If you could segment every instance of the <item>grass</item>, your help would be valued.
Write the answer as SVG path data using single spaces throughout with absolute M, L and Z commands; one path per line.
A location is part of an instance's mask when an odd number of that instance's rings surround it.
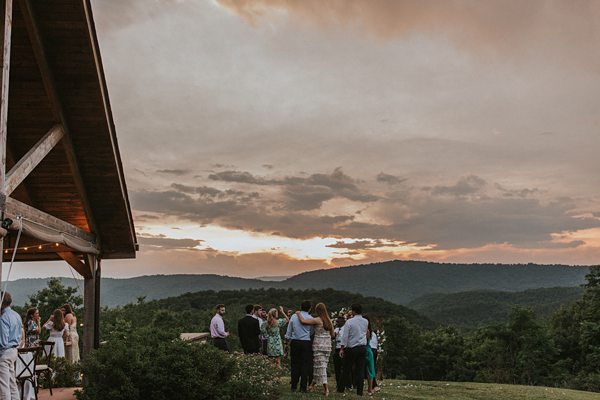
M 371 398 L 385 400 L 507 400 L 596 400 L 600 399 L 600 394 L 588 392 L 556 388 L 511 385 L 495 384 L 444 382 L 386 380 L 382 384 L 381 390 Z M 322 388 L 318 388 L 314 393 L 303 394 L 290 392 L 289 387 L 286 385 L 282 392 L 281 400 L 293 400 L 322 398 Z M 331 399 L 360 399 L 356 394 L 346 394 L 345 396 L 335 393 L 335 382 L 330 382 Z M 368 397 L 366 391 L 365 387 L 365 397 Z

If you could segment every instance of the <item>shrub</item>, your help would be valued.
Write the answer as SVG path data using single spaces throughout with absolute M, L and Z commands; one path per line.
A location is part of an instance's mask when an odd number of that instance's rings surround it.
M 277 376 L 275 369 L 263 357 L 251 357 L 240 355 L 230 355 L 211 346 L 186 343 L 176 339 L 164 340 L 151 335 L 143 335 L 138 333 L 125 339 L 111 341 L 93 353 L 82 365 L 85 382 L 83 390 L 76 395 L 79 400 L 157 400 L 168 399 L 172 400 L 187 399 L 210 400 L 217 399 L 244 400 L 248 399 L 265 400 L 275 398 L 277 389 L 274 380 Z

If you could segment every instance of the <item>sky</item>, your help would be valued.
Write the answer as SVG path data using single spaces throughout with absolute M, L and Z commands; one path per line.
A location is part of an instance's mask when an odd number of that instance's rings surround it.
M 450 0 L 442 2 L 431 0 L 97 0 L 92 2 L 98 37 L 140 248 L 136 261 L 105 261 L 104 276 L 124 277 L 149 274 L 210 273 L 248 277 L 292 275 L 309 270 L 398 259 L 463 262 L 595 264 L 600 258 L 600 54 L 600 2 L 592 0 Z

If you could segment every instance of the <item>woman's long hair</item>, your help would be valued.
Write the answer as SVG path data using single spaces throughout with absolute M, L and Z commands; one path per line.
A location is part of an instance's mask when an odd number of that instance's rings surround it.
M 31 320 L 33 320 L 33 317 L 38 309 L 34 307 L 28 309 L 27 312 L 25 320 L 24 325 L 27 326 L 27 323 Z
M 65 326 L 64 317 L 62 312 L 60 309 L 56 309 L 53 313 L 53 329 L 58 331 L 62 331 L 63 330 Z
M 278 324 L 279 323 L 278 318 L 278 313 L 277 309 L 273 308 L 269 310 L 267 318 L 267 322 L 268 326 L 272 327 L 276 327 Z
M 330 332 L 330 334 L 333 334 L 334 329 L 328 312 L 326 307 L 324 303 L 318 303 L 315 308 L 315 311 L 317 315 L 321 320 L 323 322 L 323 326 L 326 331 Z
M 75 315 L 72 308 L 70 304 L 67 303 L 60 307 L 65 309 L 65 316 L 69 314 Z

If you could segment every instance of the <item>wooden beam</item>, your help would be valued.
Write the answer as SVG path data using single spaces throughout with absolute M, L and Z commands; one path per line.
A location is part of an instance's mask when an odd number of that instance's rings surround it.
M 11 38 L 12 32 L 12 0 L 0 0 L 0 77 L 0 215 L 4 213 L 7 197 L 4 189 L 6 164 L 7 127 L 8 115 L 9 93 L 10 69 Z M 3 239 L 0 239 L 0 255 L 3 254 Z M 2 280 L 2 264 L 0 261 L 0 284 Z
M 84 324 L 83 331 L 83 357 L 86 358 L 91 352 L 94 346 L 96 340 L 95 335 L 96 317 L 96 284 L 95 280 L 96 276 L 96 270 L 98 266 L 97 257 L 92 255 L 85 255 L 85 262 L 88 268 L 91 272 L 92 276 L 84 279 L 84 315 L 83 320 Z
M 27 234 L 44 241 L 55 242 L 64 244 L 80 252 L 99 254 L 99 249 L 95 241 L 95 235 L 67 222 L 53 216 L 19 201 L 9 197 L 6 201 L 6 210 L 5 215 L 13 220 L 13 225 L 9 228 L 16 229 L 20 227 L 18 219 L 19 215 L 23 218 L 22 225 L 28 229 Z
M 58 255 L 64 260 L 76 271 L 85 278 L 92 278 L 92 273 L 87 264 L 81 261 L 78 256 L 71 252 L 57 252 Z
M 6 175 L 5 182 L 5 192 L 8 197 L 23 181 L 48 154 L 64 136 L 64 131 L 61 125 L 55 125 L 32 147 L 11 169 Z
M 31 0 L 19 0 L 19 4 L 30 40 L 32 48 L 53 113 L 56 122 L 62 124 L 64 132 L 64 136 L 63 143 L 67 160 L 73 175 L 74 181 L 80 195 L 85 212 L 88 224 L 93 232 L 98 233 L 97 225 L 95 220 L 81 173 L 79 169 L 78 162 L 66 117 L 54 82 L 54 78 L 49 64 L 47 60 L 45 47 L 40 29 L 37 23 L 33 5 Z M 97 237 L 98 245 L 101 238 Z

